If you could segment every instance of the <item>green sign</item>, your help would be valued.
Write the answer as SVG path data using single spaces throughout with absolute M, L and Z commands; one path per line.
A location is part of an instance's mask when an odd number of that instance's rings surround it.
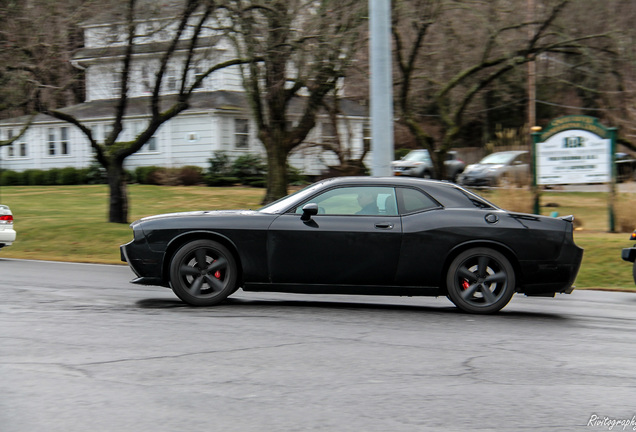
M 613 210 L 615 191 L 616 172 L 614 159 L 616 128 L 609 128 L 604 126 L 594 117 L 578 115 L 556 118 L 543 131 L 533 133 L 533 186 L 536 191 L 536 185 L 583 184 L 611 184 L 609 209 L 610 215 L 610 231 L 614 231 L 614 219 Z M 538 191 L 535 197 L 535 213 L 539 210 Z

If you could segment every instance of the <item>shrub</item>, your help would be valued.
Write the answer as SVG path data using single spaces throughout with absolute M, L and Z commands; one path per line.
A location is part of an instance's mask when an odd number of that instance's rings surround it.
M 87 168 L 86 168 L 83 175 L 84 181 L 87 184 L 107 184 L 107 174 L 105 169 L 98 163 L 93 163 Z
M 152 184 L 156 185 L 161 183 L 156 182 L 160 179 L 156 172 L 163 170 L 164 168 L 156 166 L 142 166 L 135 169 L 134 177 L 138 183 L 143 184 Z
M 153 170 L 149 170 L 146 175 L 144 184 L 155 185 L 176 185 L 176 175 L 168 170 L 170 169 L 160 167 L 149 167 Z
M 0 185 L 7 186 L 14 186 L 21 185 L 22 177 L 18 172 L 10 170 L 3 170 L 0 175 Z
M 60 169 L 57 180 L 57 184 L 62 185 L 75 185 L 80 183 L 80 175 L 79 171 L 75 168 L 71 167 L 68 167 Z
M 208 160 L 209 166 L 205 176 L 205 181 L 208 186 L 230 186 L 239 183 L 240 179 L 231 175 L 232 168 L 229 156 L 224 151 L 214 152 L 213 157 Z
M 259 155 L 250 154 L 246 154 L 237 158 L 232 165 L 232 176 L 238 178 L 241 184 L 255 186 L 264 184 L 266 172 L 266 166 L 263 160 Z
M 290 165 L 288 165 L 287 171 L 288 181 L 290 185 L 298 186 L 303 185 L 308 183 L 307 177 L 298 169 Z
M 214 186 L 218 187 L 225 186 L 231 186 L 236 184 L 240 181 L 238 178 L 229 176 L 223 176 L 211 175 L 209 174 L 205 176 L 205 183 L 209 186 Z
M 23 182 L 26 185 L 43 185 L 45 181 L 45 175 L 46 177 L 45 171 L 38 169 L 29 169 L 22 172 Z
M 56 185 L 58 184 L 58 180 L 60 173 L 60 169 L 58 168 L 54 168 L 44 171 L 43 181 L 43 185 Z
M 203 182 L 203 168 L 196 166 L 184 166 L 179 169 L 179 181 L 181 185 L 188 186 L 199 184 Z

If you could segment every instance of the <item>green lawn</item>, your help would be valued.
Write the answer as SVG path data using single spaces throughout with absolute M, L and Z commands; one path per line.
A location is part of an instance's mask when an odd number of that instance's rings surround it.
M 0 251 L 0 257 L 48 260 L 120 264 L 119 245 L 130 241 L 132 233 L 128 225 L 106 223 L 108 192 L 106 185 L 88 186 L 0 187 L 0 202 L 10 206 L 13 211 L 18 238 L 15 244 Z M 583 193 L 549 192 L 542 195 L 542 213 L 548 215 L 556 211 L 559 215 L 574 214 L 578 227 L 575 233 L 575 242 L 585 249 L 582 267 L 576 282 L 577 288 L 618 289 L 636 289 L 632 277 L 631 264 L 620 260 L 621 248 L 632 246 L 626 233 L 608 233 L 607 195 L 603 193 Z M 132 184 L 129 188 L 130 200 L 130 221 L 149 215 L 170 212 L 198 210 L 259 208 L 265 189 L 240 187 L 222 188 L 196 187 L 163 187 Z M 506 209 L 514 205 L 508 196 L 499 193 L 483 192 L 487 198 Z M 618 196 L 623 203 L 636 198 L 632 196 Z

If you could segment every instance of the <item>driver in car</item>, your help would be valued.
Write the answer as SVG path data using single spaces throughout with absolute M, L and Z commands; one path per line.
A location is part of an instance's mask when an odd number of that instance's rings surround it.
M 369 190 L 367 191 L 363 191 L 358 194 L 357 201 L 361 208 L 356 214 L 359 215 L 375 215 L 379 214 L 376 196 Z

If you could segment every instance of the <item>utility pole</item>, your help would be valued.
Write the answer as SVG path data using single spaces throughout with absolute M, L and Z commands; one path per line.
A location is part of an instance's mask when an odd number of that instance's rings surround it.
M 528 62 L 528 124 L 530 128 L 536 126 L 536 64 L 534 59 Z M 535 17 L 534 11 L 535 9 L 535 0 L 527 0 L 527 18 L 530 23 L 534 21 Z M 530 41 L 534 36 L 534 25 L 530 25 L 528 33 L 529 39 Z
M 393 127 L 392 59 L 391 50 L 391 0 L 369 0 L 370 28 L 370 67 L 371 71 L 370 92 L 372 151 L 372 176 L 388 176 L 392 174 L 390 164 L 394 154 Z
M 528 125 L 530 133 L 529 136 L 532 161 L 532 175 L 531 192 L 533 200 L 533 212 L 540 215 L 540 192 L 537 184 L 536 147 L 536 141 L 534 133 L 537 133 L 541 129 L 536 126 L 536 63 L 534 58 L 528 62 Z M 535 17 L 535 0 L 527 0 L 527 18 L 528 22 L 533 24 Z M 535 26 L 530 24 L 528 32 L 529 42 L 534 36 Z

